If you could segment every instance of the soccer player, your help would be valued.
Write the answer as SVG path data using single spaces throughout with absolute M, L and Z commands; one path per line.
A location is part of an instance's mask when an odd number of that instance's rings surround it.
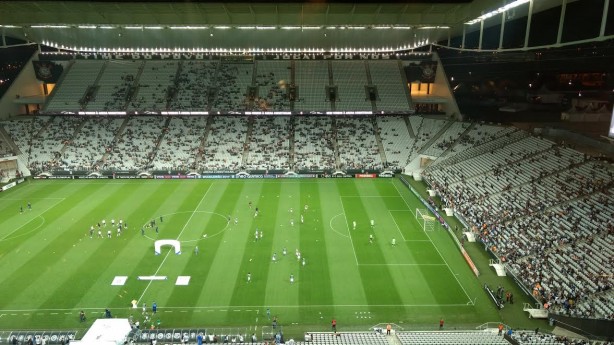
M 300 263 L 301 258 L 301 254 L 299 251 L 297 255 L 297 259 Z
M 306 261 L 304 257 L 303 256 L 302 263 L 303 268 L 306 264 Z
M 290 221 L 290 224 L 293 228 L 294 224 L 294 220 L 292 218 Z
M 194 250 L 194 254 L 197 255 L 199 254 L 199 248 L 197 245 Z
M 115 221 L 114 218 L 112 218 L 111 223 L 111 224 L 114 228 L 115 225 Z
M 239 224 L 238 223 L 238 217 L 235 217 L 234 222 L 235 225 Z
M 301 214 L 300 218 L 301 224 L 304 224 L 304 216 Z
M 353 230 L 356 230 L 357 225 L 356 221 L 353 221 Z
M 117 237 L 120 237 L 121 235 L 121 231 L 122 227 L 121 226 L 117 228 Z
M 285 257 L 287 255 L 287 251 L 286 247 L 284 247 L 282 253 Z
M 373 243 L 373 239 L 374 239 L 372 234 L 369 235 L 369 241 L 371 245 Z
M 157 225 L 155 229 L 156 233 L 159 233 L 159 228 Z
M 247 276 L 247 283 L 250 283 L 251 281 L 251 273 L 248 273 Z
M 374 227 L 375 222 L 374 221 L 372 218 L 370 222 L 372 228 L 373 227 Z
M 90 228 L 89 235 L 90 233 L 90 238 L 93 238 L 94 228 L 92 225 Z
M 27 207 L 30 212 L 32 209 L 31 204 L 28 200 L 27 205 Z
M 259 236 L 260 239 L 264 238 L 263 237 L 263 231 L 260 231 Z
M 306 212 L 308 210 L 308 206 L 309 205 L 305 204 L 304 209 Z
M 98 230 L 98 236 L 99 238 L 103 238 L 102 231 L 100 230 Z
M 257 242 L 259 237 L 259 233 L 258 229 L 256 229 L 255 234 L 255 242 Z
M 119 219 L 119 227 L 123 227 L 123 220 L 121 219 Z
M 107 231 L 107 236 L 108 238 L 112 238 L 112 233 L 110 229 Z
M 106 221 L 104 218 L 102 221 L 103 226 L 106 227 Z
M 293 208 L 290 208 L 289 211 L 289 213 L 293 213 Z
M 293 284 L 294 282 L 294 278 L 293 274 L 290 274 L 290 283 Z
M 141 227 L 141 233 L 143 237 L 145 235 L 145 231 L 143 227 Z
M 275 264 L 277 261 L 277 257 L 275 252 L 272 257 L 272 260 Z
M 152 307 L 152 313 L 155 314 L 157 313 L 157 303 L 155 302 L 153 302 Z
M 248 201 L 250 202 L 248 204 L 250 209 L 252 209 L 252 201 Z
M 160 223 L 163 223 L 163 216 L 160 216 L 159 220 L 160 218 Z
M 20 214 L 24 213 L 23 212 L 23 206 L 20 206 Z
M 396 240 L 394 237 L 392 240 L 392 246 L 396 246 Z
M 146 313 L 147 309 L 146 303 L 143 303 L 142 308 L 142 312 L 143 314 Z

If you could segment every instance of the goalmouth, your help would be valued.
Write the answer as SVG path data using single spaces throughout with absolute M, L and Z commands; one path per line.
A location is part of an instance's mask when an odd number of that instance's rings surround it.
M 423 209 L 417 208 L 415 214 L 416 219 L 421 226 L 424 231 L 434 231 L 436 222 L 436 218 L 430 215 L 428 210 L 427 209 Z

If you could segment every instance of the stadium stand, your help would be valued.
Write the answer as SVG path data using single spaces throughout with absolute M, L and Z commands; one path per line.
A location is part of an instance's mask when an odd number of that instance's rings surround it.
M 265 110 L 281 111 L 290 109 L 290 102 L 287 93 L 287 88 L 290 83 L 290 62 L 286 61 L 277 62 L 269 61 L 257 61 L 257 66 L 256 85 L 258 88 L 258 98 L 254 99 L 254 104 L 252 110 L 266 111 Z
M 328 61 L 295 61 L 295 82 L 298 88 L 298 99 L 295 103 L 295 110 L 307 112 L 315 111 L 319 112 L 324 111 L 330 111 L 331 107 L 326 98 L 326 87 L 329 83 Z
M 215 97 L 211 110 L 228 112 L 239 111 L 249 109 L 249 101 L 247 95 L 248 87 L 252 85 L 252 76 L 254 65 L 253 63 L 221 63 L 217 72 L 214 85 Z
M 425 345 L 450 344 L 481 344 L 506 345 L 510 343 L 503 338 L 504 337 L 498 335 L 496 330 L 486 330 L 482 331 L 451 331 L 429 332 L 397 332 L 396 335 L 402 344 L 421 344 Z
M 87 102 L 86 93 L 88 89 L 94 81 L 93 76 L 97 77 L 106 62 L 100 61 L 75 61 L 67 72 L 63 80 L 54 90 L 50 100 L 46 105 L 45 110 L 51 112 L 77 111 L 82 110 Z
M 104 160 L 104 168 L 108 169 L 112 167 L 117 170 L 137 170 L 148 169 L 150 161 L 153 157 L 163 129 L 170 118 L 151 116 L 139 116 L 128 118 L 120 131 L 112 148 Z
M 143 69 L 144 62 L 139 61 L 109 60 L 106 64 L 98 81 L 95 85 L 96 91 L 93 99 L 86 103 L 86 110 L 91 111 L 109 111 L 124 110 L 128 102 L 132 95 L 131 92 L 139 73 Z
M 208 119 L 207 117 L 172 117 L 166 129 L 165 135 L 160 144 L 153 162 L 153 170 L 185 170 L 194 169 L 196 164 L 197 158 L 201 151 L 201 139 L 204 134 Z
M 372 109 L 371 102 L 368 98 L 365 88 L 369 83 L 367 77 L 365 61 L 339 61 L 332 64 L 333 77 L 334 83 L 338 88 L 338 94 L 335 103 L 336 110 L 368 111 Z
M 106 150 L 111 148 L 115 137 L 124 120 L 120 118 L 98 117 L 88 117 L 84 123 L 80 131 L 66 145 L 62 157 L 62 167 L 66 170 L 98 170 L 97 162 L 101 160 Z
M 475 148 L 473 152 L 461 154 L 428 168 L 424 174 L 442 197 L 443 202 L 457 211 L 471 224 L 483 243 L 506 263 L 508 267 L 535 297 L 555 311 L 582 317 L 612 318 L 613 313 L 609 289 L 614 281 L 607 268 L 612 262 L 612 236 L 614 208 L 609 201 L 613 190 L 614 172 L 611 167 L 590 159 L 579 152 L 538 137 L 533 137 L 522 131 L 512 131 L 484 144 L 484 149 Z M 592 254 L 600 248 L 603 256 Z
M 324 332 L 318 332 L 314 333 L 309 333 L 311 340 L 310 342 L 306 342 L 306 344 L 320 344 L 325 345 L 329 344 L 352 345 L 385 345 L 389 344 L 386 336 L 380 333 L 372 332 L 340 332 L 336 333 Z
M 273 116 L 275 117 L 255 118 L 253 121 L 253 125 L 249 142 L 248 151 L 249 149 L 245 167 L 248 169 L 258 170 L 289 169 L 289 150 L 290 118 L 285 116 Z
M 213 90 L 212 83 L 220 62 L 208 61 L 183 61 L 179 67 L 178 77 L 175 85 L 174 94 L 170 103 L 170 109 L 179 111 L 183 110 L 188 111 L 204 111 L 208 109 L 210 102 L 210 94 Z
M 405 167 L 412 152 L 412 148 L 415 141 L 409 134 L 405 118 L 400 116 L 387 116 L 385 117 L 377 117 L 378 131 L 379 131 L 387 160 L 388 167 L 394 169 L 401 169 Z
M 214 119 L 210 129 L 199 166 L 199 169 L 212 171 L 219 170 L 237 170 L 242 164 L 242 157 L 245 146 L 248 127 L 247 118 L 243 116 L 217 116 Z
M 330 169 L 336 167 L 335 150 L 335 146 L 336 138 L 332 126 L 333 119 L 329 117 L 317 116 L 303 116 L 295 119 L 295 153 L 295 169 L 306 169 L 317 170 Z
M 377 87 L 379 100 L 377 100 L 376 105 L 378 111 L 395 111 L 402 110 L 407 111 L 409 107 L 406 94 L 407 92 L 399 71 L 398 61 L 368 61 L 372 83 Z
M 379 169 L 383 168 L 381 156 L 374 134 L 374 119 L 370 117 L 362 118 L 356 118 L 344 117 L 337 119 L 336 123 L 337 127 L 337 141 L 339 149 L 340 168 L 345 169 Z
M 137 88 L 128 106 L 127 110 L 144 112 L 149 111 L 157 111 L 166 110 L 167 106 L 167 100 L 168 90 L 174 86 L 178 68 L 178 62 L 158 61 L 146 61 L 138 82 Z

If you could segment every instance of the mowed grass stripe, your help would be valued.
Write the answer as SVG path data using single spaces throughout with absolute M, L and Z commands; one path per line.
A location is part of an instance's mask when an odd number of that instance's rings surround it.
M 300 268 L 301 272 L 301 279 L 299 287 L 299 301 L 300 305 L 318 304 L 323 305 L 332 305 L 334 301 L 332 293 L 331 276 L 329 268 L 330 263 L 327 253 L 327 246 L 325 234 L 329 222 L 324 222 L 321 201 L 320 190 L 309 183 L 300 183 L 300 198 L 299 209 L 304 218 L 304 223 L 300 225 L 300 246 L 306 259 L 306 265 Z M 312 308 L 303 308 L 299 311 L 301 320 L 308 320 L 312 322 L 318 322 L 324 315 L 328 319 L 332 311 L 325 311 L 325 315 L 316 314 L 316 310 Z M 304 206 L 308 205 L 307 211 Z
M 4 280 L 0 284 L 0 291 L 8 291 L 0 296 L 0 308 L 24 307 L 31 308 L 38 308 L 45 297 L 50 295 L 55 283 L 63 280 L 64 269 L 59 269 L 59 276 L 49 274 L 55 265 L 61 265 L 63 256 L 82 238 L 85 228 L 74 224 L 75 215 L 86 213 L 95 208 L 96 204 L 82 203 L 82 194 L 96 193 L 102 186 L 86 189 L 83 193 L 77 192 L 72 194 L 63 202 L 45 212 L 45 217 L 49 219 L 42 228 L 25 237 L 24 242 L 17 246 L 8 266 L 2 268 Z M 14 282 L 29 282 L 21 289 L 14 289 Z M 108 198 L 116 197 L 114 191 L 107 190 L 106 194 Z M 42 285 L 46 289 L 39 289 Z
M 241 215 L 237 212 L 243 190 L 245 186 L 245 181 L 231 181 L 225 182 L 215 181 L 213 194 L 221 193 L 221 198 L 216 202 L 207 202 L 209 208 L 214 208 L 216 213 L 226 214 L 232 218 L 226 231 L 215 237 L 208 239 L 203 243 L 205 260 L 204 264 L 208 270 L 203 277 L 196 276 L 191 279 L 199 280 L 189 283 L 200 285 L 201 289 L 192 301 L 192 305 L 203 306 L 227 305 L 235 288 L 235 276 L 232 272 L 238 268 L 238 260 L 230 256 L 241 256 L 242 247 L 233 247 L 234 243 L 233 236 L 241 236 Z M 235 226 L 234 221 L 235 217 L 239 218 L 239 223 Z M 220 322 L 225 317 L 218 315 Z M 188 300 L 184 299 L 183 303 L 190 303 Z
M 322 217 L 324 238 L 326 246 L 326 256 L 329 264 L 330 286 L 332 297 L 335 305 L 364 305 L 368 303 L 366 293 L 363 286 L 358 268 L 352 243 L 349 237 L 344 237 L 329 228 L 330 220 L 335 217 L 344 219 L 342 204 L 339 196 L 341 192 L 340 186 L 346 184 L 343 180 L 333 185 L 325 184 L 318 185 L 320 197 L 320 210 Z M 340 315 L 341 309 L 335 308 L 330 313 L 329 317 L 336 315 Z M 347 232 L 347 222 L 343 221 L 345 227 L 342 231 Z
M 162 185 L 150 186 L 135 184 L 121 186 L 114 196 L 123 195 L 123 198 L 93 199 L 88 203 L 96 206 L 89 212 L 69 211 L 70 213 L 83 215 L 76 222 L 83 233 L 73 250 L 67 252 L 64 258 L 58 263 L 56 270 L 63 269 L 61 273 L 64 277 L 64 282 L 43 304 L 42 308 L 57 308 L 58 301 L 66 297 L 66 291 L 72 291 L 82 298 L 68 300 L 63 303 L 75 308 L 108 307 L 128 307 L 130 302 L 122 301 L 114 301 L 116 292 L 119 288 L 111 288 L 110 284 L 114 276 L 125 272 L 126 264 L 134 262 L 139 257 L 136 250 L 129 244 L 136 231 L 135 227 L 123 229 L 121 237 L 117 237 L 117 228 L 110 225 L 103 229 L 103 239 L 98 238 L 96 225 L 94 237 L 90 238 L 88 232 L 90 225 L 96 224 L 104 219 L 108 222 L 114 217 L 118 225 L 120 217 L 130 226 L 130 215 L 127 211 L 132 211 L 131 205 L 139 205 L 142 198 L 146 200 L 163 188 Z M 111 238 L 107 238 L 107 230 L 111 231 Z M 92 264 L 96 264 L 96 269 L 92 271 Z M 122 217 L 113 216 L 122 213 Z
M 17 188 L 10 189 L 7 191 L 0 193 L 0 240 L 10 239 L 19 233 L 14 233 L 15 230 L 22 233 L 29 228 L 32 228 L 31 223 L 46 210 L 62 201 L 63 198 L 50 197 L 56 194 L 61 190 L 66 190 L 68 186 L 60 184 L 61 185 L 52 185 L 37 187 L 30 187 L 30 185 L 22 185 Z M 28 210 L 27 205 L 29 201 L 32 206 L 32 211 Z M 23 208 L 23 213 L 20 213 L 20 207 Z

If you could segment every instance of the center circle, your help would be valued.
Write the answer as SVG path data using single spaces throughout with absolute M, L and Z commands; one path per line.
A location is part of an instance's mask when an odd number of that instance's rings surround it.
M 177 239 L 182 243 L 196 242 L 214 237 L 226 231 L 229 225 L 227 217 L 219 213 L 208 211 L 180 211 L 182 212 L 177 212 L 160 215 L 155 217 L 156 224 L 154 227 L 159 225 L 168 223 L 172 216 L 184 214 L 191 214 L 190 218 L 188 218 L 187 222 L 194 222 L 193 218 L 195 214 L 203 214 L 210 215 L 210 217 L 217 216 L 214 218 L 221 218 L 223 227 L 219 225 L 211 231 L 200 226 L 200 230 L 201 230 L 196 238 Z M 159 240 L 161 238 L 154 238 L 148 235 L 144 235 L 144 237 L 153 241 Z M 186 230 L 189 225 L 188 223 L 184 223 L 179 230 Z M 141 226 L 144 228 L 151 223 L 152 219 Z M 210 227 L 212 217 L 206 220 Z M 220 221 L 219 220 L 213 221 L 213 227 L 215 227 L 215 223 Z M 151 227 L 146 231 L 153 231 L 153 227 Z M 197 229 L 199 225 L 195 225 L 193 230 Z M 188 233 L 194 233 L 194 231 L 189 231 Z M 182 238 L 185 234 L 181 234 Z M 158 220 L 162 219 L 162 221 Z

